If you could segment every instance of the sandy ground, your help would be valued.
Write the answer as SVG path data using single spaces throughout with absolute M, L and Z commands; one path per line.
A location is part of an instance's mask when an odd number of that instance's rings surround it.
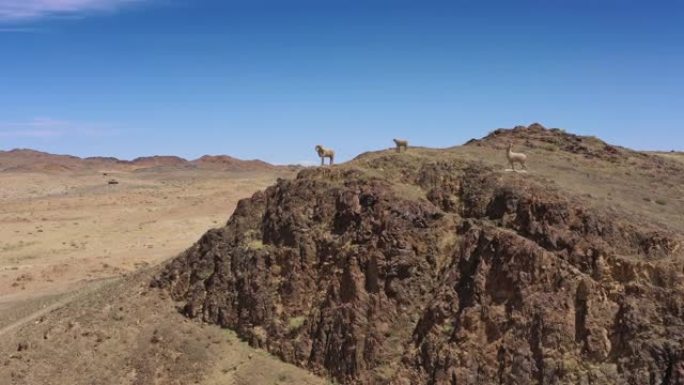
M 0 327 L 16 320 L 37 307 L 42 307 L 68 293 L 97 281 L 119 277 L 144 267 L 158 264 L 187 248 L 207 230 L 220 225 L 228 219 L 238 201 L 273 183 L 277 177 L 290 176 L 290 173 L 234 173 L 193 170 L 178 171 L 145 171 L 104 175 L 100 173 L 76 174 L 53 174 L 0 173 Z M 120 184 L 110 186 L 107 181 L 114 177 Z
M 265 352 L 251 348 L 231 331 L 185 318 L 176 310 L 173 302 L 164 291 L 149 288 L 149 282 L 157 268 L 149 268 L 130 274 L 123 278 L 104 280 L 73 292 L 19 322 L 0 329 L 0 385 L 187 385 L 191 384 L 214 385 L 325 385 L 325 381 L 303 370 L 284 363 Z
M 201 170 L 149 171 L 124 173 L 53 174 L 0 173 L 0 385 L 102 384 L 123 385 L 173 384 L 238 385 L 279 384 L 323 385 L 325 381 L 303 370 L 284 363 L 262 351 L 251 348 L 232 332 L 184 318 L 164 292 L 149 288 L 149 282 L 161 263 L 187 248 L 210 228 L 222 225 L 229 217 L 238 201 L 271 184 L 279 177 L 292 177 L 292 171 L 253 173 L 232 173 Z M 120 184 L 110 185 L 106 182 L 114 177 Z

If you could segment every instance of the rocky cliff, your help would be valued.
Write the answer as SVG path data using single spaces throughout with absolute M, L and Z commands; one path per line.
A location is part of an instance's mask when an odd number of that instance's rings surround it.
M 407 153 L 383 152 L 368 154 L 342 166 L 302 170 L 295 180 L 280 180 L 276 185 L 240 203 L 225 227 L 209 231 L 196 244 L 170 263 L 152 284 L 169 290 L 187 316 L 236 330 L 241 337 L 285 360 L 348 384 L 684 384 L 684 257 L 682 228 L 644 219 L 635 223 L 632 215 L 594 205 L 589 198 L 569 192 L 549 178 L 530 174 L 507 173 L 493 164 L 459 155 L 459 151 L 411 150 Z M 495 133 L 472 144 L 485 145 L 504 135 L 524 145 L 526 136 L 540 133 L 557 138 L 557 154 L 587 156 L 572 135 L 537 127 Z M 611 163 L 620 156 L 661 164 L 662 159 L 599 143 L 594 158 Z M 682 164 L 666 163 L 668 172 L 684 173 Z

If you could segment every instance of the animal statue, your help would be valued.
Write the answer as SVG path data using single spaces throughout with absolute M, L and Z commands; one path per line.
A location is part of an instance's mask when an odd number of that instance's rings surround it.
M 524 170 L 527 170 L 526 163 L 527 159 L 527 155 L 522 153 L 517 153 L 512 151 L 513 144 L 509 141 L 507 152 L 507 158 L 510 164 L 513 171 L 515 171 L 515 164 L 517 163 L 521 165 Z
M 397 152 L 401 152 L 402 148 L 406 151 L 408 150 L 408 141 L 406 140 L 397 139 L 393 139 L 394 143 L 395 143 Z
M 315 149 L 318 155 L 321 159 L 321 165 L 322 167 L 325 163 L 325 158 L 329 158 L 330 162 L 330 166 L 334 164 L 334 160 L 335 154 L 334 150 L 325 148 L 320 145 L 316 145 Z

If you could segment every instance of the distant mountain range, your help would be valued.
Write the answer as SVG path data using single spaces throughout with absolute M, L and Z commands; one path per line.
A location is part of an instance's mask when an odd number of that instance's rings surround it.
M 194 160 L 189 160 L 175 156 L 157 156 L 141 157 L 131 160 L 122 160 L 112 157 L 90 157 L 84 158 L 68 155 L 57 155 L 29 149 L 16 149 L 8 151 L 0 151 L 0 172 L 63 172 L 86 171 L 130 171 L 156 169 L 203 169 L 219 171 L 265 171 L 272 170 L 285 166 L 278 166 L 259 160 L 243 160 L 224 155 L 206 155 Z

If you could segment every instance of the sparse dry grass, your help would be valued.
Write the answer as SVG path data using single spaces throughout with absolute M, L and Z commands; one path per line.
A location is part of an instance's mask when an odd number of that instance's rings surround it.
M 120 172 L 115 176 L 121 183 L 116 186 L 107 186 L 107 178 L 98 173 L 66 174 L 0 173 L 0 287 L 0 301 L 15 301 L 73 290 L 93 280 L 117 276 L 136 270 L 142 264 L 156 264 L 177 254 L 192 244 L 209 228 L 225 223 L 238 200 L 275 182 L 276 178 L 293 175 L 289 172 L 257 173 L 235 173 L 200 170 L 174 171 Z M 27 271 L 40 278 L 19 286 L 11 286 L 17 277 Z M 249 247 L 262 248 L 255 241 Z M 104 263 L 111 268 L 102 268 Z
M 252 240 L 247 244 L 247 248 L 251 250 L 260 250 L 264 248 L 265 247 L 264 243 L 260 240 Z
M 252 349 L 232 332 L 188 320 L 175 310 L 173 303 L 164 293 L 148 287 L 153 269 L 82 290 L 69 296 L 58 298 L 57 307 L 50 308 L 9 331 L 0 330 L 0 354 L 4 357 L 13 357 L 0 366 L 0 378 L 12 378 L 12 384 L 25 385 L 70 384 L 75 385 L 106 384 L 117 385 L 150 384 L 156 383 L 173 385 L 190 384 L 213 385 L 232 384 L 255 385 L 268 384 L 291 385 L 325 385 L 325 381 L 301 369 L 283 363 L 263 351 Z M 16 352 L 19 345 L 29 347 L 21 352 Z
M 306 317 L 302 316 L 297 316 L 299 317 L 294 317 L 289 319 L 288 322 L 288 331 L 293 331 L 298 329 L 302 327 L 302 326 L 306 320 Z

